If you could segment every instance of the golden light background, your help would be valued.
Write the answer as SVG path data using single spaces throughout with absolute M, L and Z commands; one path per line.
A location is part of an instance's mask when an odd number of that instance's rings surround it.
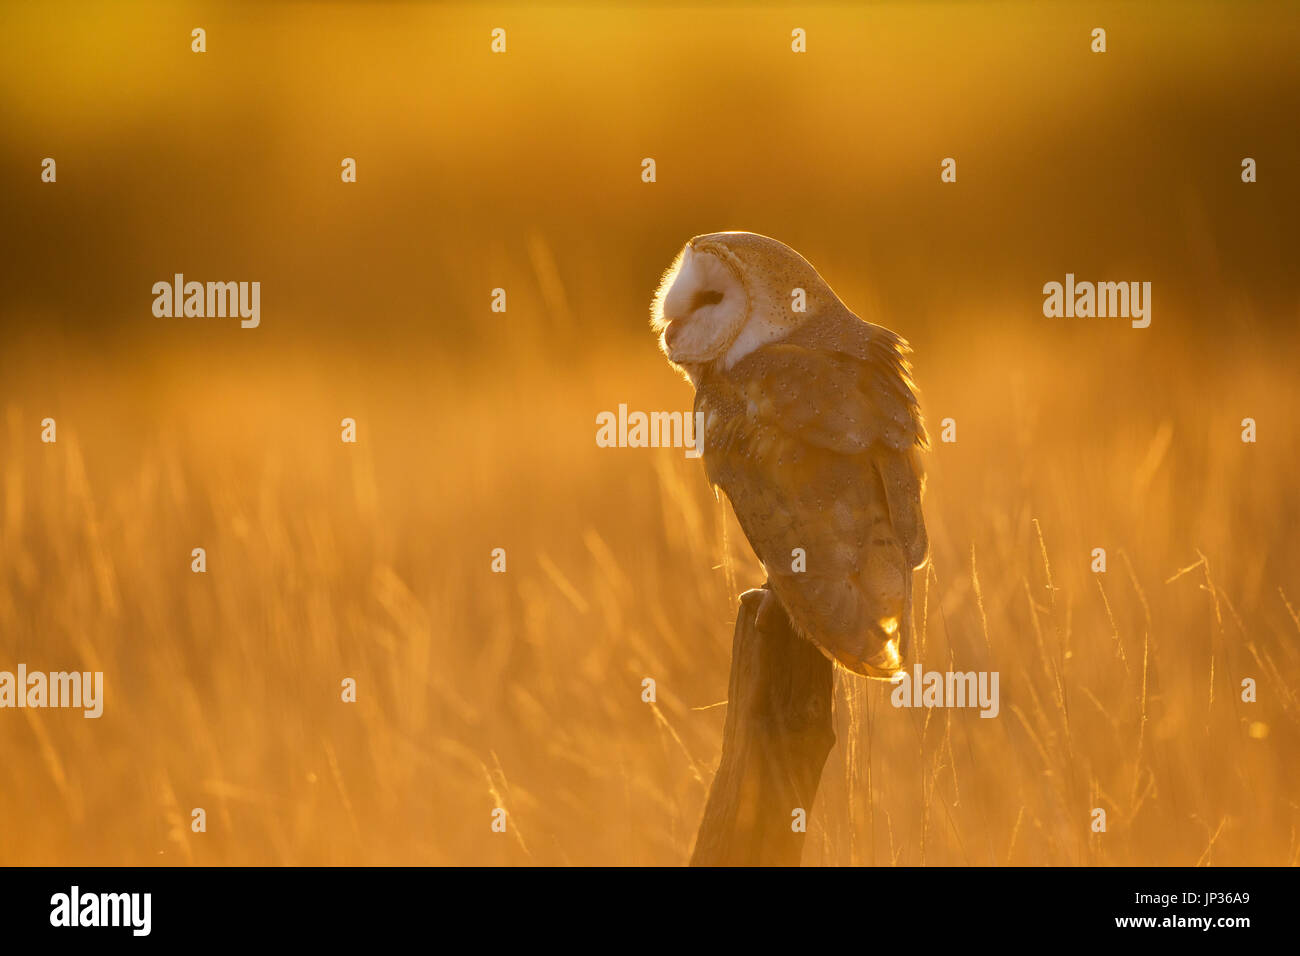
M 594 418 L 603 409 L 688 410 L 692 391 L 665 365 L 646 326 L 653 287 L 685 238 L 745 228 L 777 237 L 805 254 L 853 310 L 911 339 L 927 421 L 956 418 L 959 440 L 928 455 L 931 570 L 916 575 L 924 666 L 1001 672 L 1001 715 L 892 709 L 887 686 L 837 674 L 837 738 L 812 815 L 805 864 L 1282 864 L 1300 862 L 1300 584 L 1296 351 L 1300 13 L 1283 3 L 508 6 L 362 4 L 29 4 L 0 12 L 0 668 L 104 670 L 106 713 L 0 710 L 0 864 L 680 864 L 687 858 L 720 746 L 735 596 L 763 577 L 728 508 L 679 450 L 597 449 Z M 1042 285 L 1069 272 L 1088 280 L 1152 281 L 1152 324 L 1042 317 Z M 153 317 L 151 284 L 180 272 L 197 281 L 261 281 L 262 324 Z M 489 574 L 491 548 L 508 549 L 508 574 Z M 341 418 L 358 420 L 359 444 L 339 442 Z M 207 548 L 208 574 L 190 573 L 191 548 Z M 490 832 L 493 807 L 509 809 L 509 833 Z M 1240 182 L 1242 157 L 1258 160 L 1259 183 Z M 808 54 L 790 53 L 792 28 L 808 30 Z M 491 28 L 507 29 L 508 53 L 490 53 Z M 358 680 L 358 703 L 339 702 L 340 680 Z M 340 182 L 342 157 L 357 158 L 358 183 Z M 1242 418 L 1258 420 L 1259 443 L 1240 442 Z M 1089 832 L 1091 808 L 1107 809 L 1108 832 Z M 58 420 L 58 443 L 40 443 L 42 418 Z M 1089 571 L 1093 547 L 1108 550 L 1107 574 Z M 1258 681 L 1259 703 L 1240 702 L 1242 678 Z M 508 313 L 488 311 L 494 287 L 507 289 Z M 1095 26 L 1108 30 L 1108 53 L 1089 52 Z M 957 158 L 958 183 L 939 182 L 945 156 Z M 207 833 L 189 831 L 192 807 L 207 809 Z M 208 53 L 189 51 L 193 27 L 206 28 Z M 642 678 L 657 680 L 658 705 L 641 702 Z M 57 159 L 58 183 L 39 181 L 45 156 Z M 641 182 L 641 158 L 656 158 L 658 182 Z

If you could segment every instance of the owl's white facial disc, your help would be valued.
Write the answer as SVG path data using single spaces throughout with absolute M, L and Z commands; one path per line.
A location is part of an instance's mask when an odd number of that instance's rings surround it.
M 699 251 L 688 245 L 665 276 L 656 295 L 653 312 L 653 326 L 660 334 L 661 347 L 671 362 L 680 365 L 696 365 L 711 362 L 723 355 L 739 333 L 749 314 L 749 299 L 745 288 L 733 266 L 712 253 Z

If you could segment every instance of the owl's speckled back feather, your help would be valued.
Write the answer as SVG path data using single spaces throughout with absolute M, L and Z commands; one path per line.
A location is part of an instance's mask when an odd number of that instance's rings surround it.
M 929 445 L 905 357 L 907 343 L 887 329 L 864 322 L 835 300 L 783 339 L 755 349 L 729 368 L 711 367 L 698 381 L 695 408 L 705 414 L 704 459 L 709 479 L 727 494 L 745 533 L 769 576 L 769 583 L 799 632 L 849 669 L 871 676 L 884 676 L 898 668 L 880 664 L 880 648 L 894 636 L 902 663 L 910 645 L 912 569 L 925 563 L 928 544 L 920 503 L 924 480 L 920 452 Z M 806 571 L 792 571 L 792 550 L 805 549 Z

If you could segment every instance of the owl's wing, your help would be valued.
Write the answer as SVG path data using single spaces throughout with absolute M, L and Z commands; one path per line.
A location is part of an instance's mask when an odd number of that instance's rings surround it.
M 879 438 L 867 449 L 880 477 L 893 522 L 913 568 L 920 567 L 928 555 L 928 538 L 921 509 L 921 498 L 924 486 L 924 468 L 920 454 L 929 444 L 906 355 L 911 351 L 906 341 L 888 329 L 866 322 L 846 310 L 809 322 L 790 339 L 793 344 L 854 360 L 859 389 L 874 412 L 872 433 Z
M 719 380 L 702 382 L 696 407 L 706 412 L 705 462 L 711 480 L 726 492 L 745 532 L 796 628 L 853 670 L 872 673 L 866 663 L 895 634 L 906 651 L 912 568 L 924 562 L 927 544 L 920 506 L 922 483 L 919 449 L 926 440 L 898 339 L 890 333 L 882 342 L 857 342 L 863 349 L 832 350 L 790 342 L 756 349 Z M 792 567 L 794 548 L 806 554 L 807 568 Z
M 912 567 L 922 566 L 928 552 L 928 539 L 921 510 L 924 472 L 919 452 L 929 445 L 906 358 L 908 346 L 897 334 L 848 314 L 839 321 L 815 322 L 796 333 L 788 342 L 758 350 L 746 359 L 753 367 L 740 372 L 748 398 L 758 413 L 783 431 L 814 446 L 842 454 L 865 456 L 879 476 L 893 525 Z

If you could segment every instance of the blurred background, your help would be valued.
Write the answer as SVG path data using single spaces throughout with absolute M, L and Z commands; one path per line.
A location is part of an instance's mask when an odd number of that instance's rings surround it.
M 927 420 L 956 419 L 958 442 L 933 448 L 926 508 L 934 561 L 916 580 L 924 666 L 1001 672 L 1002 715 L 892 709 L 887 686 L 837 674 L 837 731 L 803 856 L 807 864 L 1282 864 L 1300 862 L 1300 556 L 1297 552 L 1296 216 L 1300 209 L 1300 13 L 1292 3 L 742 5 L 136 4 L 48 2 L 0 8 L 0 670 L 104 670 L 105 717 L 55 710 L 0 711 L 0 864 L 678 864 L 686 861 L 720 747 L 735 596 L 763 577 L 732 515 L 680 449 L 597 449 L 594 418 L 605 409 L 688 410 L 693 395 L 660 356 L 647 325 L 650 294 L 682 243 L 694 234 L 741 228 L 775 236 L 804 253 L 854 311 L 909 338 Z M 261 281 L 261 327 L 244 331 L 234 319 L 155 318 L 152 285 L 177 273 L 198 281 Z M 1152 282 L 1152 323 L 1042 317 L 1043 283 L 1077 278 Z M 357 419 L 359 444 L 339 442 L 341 418 Z M 493 547 L 507 548 L 508 573 L 490 574 Z M 358 680 L 357 704 L 339 702 L 342 678 Z M 207 548 L 208 573 L 190 573 L 193 547 Z M 1107 809 L 1107 833 L 1089 831 L 1091 808 Z M 942 158 L 957 159 L 957 183 L 939 182 Z M 190 832 L 191 808 L 207 809 L 207 833 Z M 496 806 L 509 809 L 508 833 L 490 832 Z M 1240 441 L 1242 418 L 1257 419 L 1258 443 Z M 57 160 L 57 184 L 40 182 L 42 158 Z M 40 443 L 43 418 L 57 420 L 58 443 Z M 356 158 L 357 183 L 340 182 L 342 158 Z M 1240 182 L 1245 156 L 1258 161 L 1258 183 Z M 807 54 L 790 52 L 793 28 L 807 30 Z M 1107 29 L 1107 53 L 1090 52 L 1093 28 Z M 1107 548 L 1107 573 L 1090 571 L 1094 547 Z M 657 680 L 658 703 L 641 702 L 643 678 Z M 193 28 L 206 29 L 207 53 L 190 52 Z M 1245 677 L 1258 682 L 1258 703 L 1240 701 Z M 508 31 L 504 56 L 489 49 L 495 27 Z M 641 181 L 642 158 L 656 159 L 657 183 Z M 496 287 L 507 290 L 508 312 L 489 311 Z

